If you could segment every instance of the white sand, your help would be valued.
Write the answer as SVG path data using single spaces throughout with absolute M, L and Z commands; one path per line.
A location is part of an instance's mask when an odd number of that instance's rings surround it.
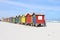
M 51 22 L 47 22 L 47 27 L 33 27 L 27 26 L 16 24 L 10 23 L 0 22 L 0 40 L 60 40 L 60 23 L 55 22 L 57 23 L 53 22 L 55 23 Z

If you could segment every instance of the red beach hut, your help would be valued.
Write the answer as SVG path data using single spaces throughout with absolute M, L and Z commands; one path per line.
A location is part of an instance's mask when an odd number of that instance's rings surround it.
M 45 22 L 44 18 L 44 15 L 42 14 L 36 14 L 36 25 L 41 24 L 39 25 L 44 25 L 44 20 Z
M 29 12 L 26 16 L 26 24 L 32 24 L 32 15 L 29 14 Z

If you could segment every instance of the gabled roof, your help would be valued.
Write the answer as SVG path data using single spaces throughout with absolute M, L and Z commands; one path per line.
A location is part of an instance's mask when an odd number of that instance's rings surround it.
M 33 16 L 31 14 L 27 13 L 26 16 Z

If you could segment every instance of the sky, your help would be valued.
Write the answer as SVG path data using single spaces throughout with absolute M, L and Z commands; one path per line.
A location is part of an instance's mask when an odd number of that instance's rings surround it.
M 0 19 L 3 17 L 7 18 L 8 17 L 19 15 L 23 15 L 24 13 L 24 15 L 29 12 L 32 14 L 32 12 L 41 13 L 45 14 L 45 19 L 48 20 L 60 20 L 60 0 L 0 0 Z

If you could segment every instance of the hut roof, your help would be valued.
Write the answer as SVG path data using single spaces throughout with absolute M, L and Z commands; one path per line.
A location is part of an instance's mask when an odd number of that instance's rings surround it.
M 33 16 L 31 14 L 27 13 L 26 16 Z

